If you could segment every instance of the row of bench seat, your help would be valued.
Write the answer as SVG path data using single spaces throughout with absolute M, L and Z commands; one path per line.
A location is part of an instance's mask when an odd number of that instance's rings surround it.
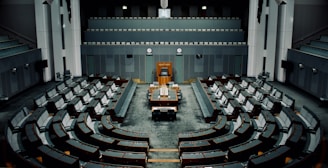
M 86 41 L 82 43 L 84 44 L 83 45 L 124 45 L 188 45 L 186 46 L 193 45 L 206 45 L 221 46 L 232 45 L 236 46 L 241 45 L 247 45 L 247 43 L 242 41 L 240 42 L 219 42 L 221 41 L 215 42 L 217 41 L 211 42 L 205 42 L 207 41 L 201 42 L 203 41 L 198 42 L 196 41 L 192 42 L 182 41 L 164 41 L 158 42 L 150 41 L 146 42 L 142 41 L 105 41 L 107 42 L 103 41 Z
M 181 140 L 179 146 L 182 158 L 195 157 L 193 162 L 186 160 L 184 164 L 195 165 L 200 165 L 204 164 L 203 157 L 199 156 L 199 161 L 197 162 L 198 153 L 194 155 L 191 154 L 197 152 L 205 152 L 211 149 L 222 150 L 226 155 L 225 159 L 231 162 L 237 161 L 240 164 L 250 167 L 261 167 L 264 165 L 273 166 L 277 161 L 280 167 L 298 165 L 303 160 L 299 158 L 305 158 L 304 165 L 310 165 L 313 163 L 308 159 L 318 148 L 322 134 L 320 127 L 320 121 L 314 113 L 309 110 L 306 106 L 302 107 L 298 113 L 294 111 L 295 100 L 277 89 L 272 87 L 269 83 L 263 82 L 261 86 L 258 86 L 258 82 L 254 82 L 254 80 L 250 80 L 249 85 L 243 78 L 240 82 L 232 81 L 230 78 L 224 86 L 219 80 L 209 81 L 199 79 L 199 86 L 205 86 L 210 83 L 213 84 L 202 90 L 210 96 L 205 97 L 210 101 L 215 102 L 215 97 L 220 96 L 224 97 L 228 92 L 230 96 L 226 96 L 227 100 L 232 97 L 234 88 L 247 88 L 251 85 L 254 89 L 252 95 L 247 101 L 252 100 L 256 102 L 258 101 L 253 97 L 256 92 L 261 92 L 266 95 L 260 103 L 260 108 L 256 114 L 249 113 L 245 110 L 240 111 L 236 118 L 230 118 L 226 113 L 221 113 L 218 118 L 218 122 L 211 128 L 195 132 L 181 133 Z M 224 121 L 224 127 L 235 127 L 232 132 L 229 131 L 220 136 L 208 137 L 215 126 L 223 127 L 219 121 Z M 238 141 L 238 135 L 237 130 L 241 130 L 250 126 L 253 133 L 242 141 Z M 269 103 L 281 105 L 276 110 L 271 110 L 263 107 L 263 101 L 271 101 Z M 248 89 L 247 94 L 242 91 L 239 94 L 247 95 L 253 89 Z M 285 162 L 286 157 L 291 158 L 291 162 Z M 212 166 L 213 163 L 208 162 L 208 166 Z M 214 91 L 220 91 L 223 93 L 217 93 Z M 222 146 L 219 142 L 225 142 Z M 244 118 L 247 113 L 248 119 Z M 224 118 L 228 120 L 221 120 Z
M 171 17 L 167 19 L 202 19 L 200 20 L 207 19 L 240 19 L 237 17 Z M 90 17 L 90 19 L 160 19 L 157 17 Z
M 145 31 L 181 31 L 198 32 L 241 32 L 244 30 L 240 29 L 88 29 L 85 31 L 92 31 L 90 32 L 97 31 L 103 32 L 101 31 L 116 31 L 114 32 L 121 31 L 138 31 L 136 32 Z
M 72 115 L 67 108 L 58 109 L 53 113 L 48 112 L 47 106 L 51 103 L 51 99 L 61 96 L 61 93 L 76 92 L 80 89 L 73 90 L 86 80 L 67 80 L 56 86 L 54 93 L 54 88 L 48 90 L 46 94 L 43 94 L 35 99 L 35 110 L 30 110 L 25 107 L 21 109 L 8 122 L 9 125 L 6 133 L 8 145 L 13 149 L 12 153 L 23 161 L 32 161 L 30 165 L 40 167 L 55 167 L 59 165 L 63 167 L 80 167 L 90 160 L 94 160 L 96 165 L 102 166 L 125 167 L 132 167 L 145 166 L 147 158 L 147 153 L 149 149 L 149 139 L 146 135 L 131 132 L 115 128 L 109 136 L 102 134 L 97 130 L 101 125 L 100 117 L 94 119 L 90 113 L 85 111 Z M 101 93 L 99 86 L 103 88 L 107 86 L 99 85 L 99 81 L 92 80 L 91 82 L 86 82 L 88 86 L 92 86 Z M 113 90 L 122 91 L 122 95 L 128 85 L 123 82 L 122 87 L 113 86 Z M 73 101 L 75 97 L 67 103 L 68 104 Z M 103 118 L 110 117 L 109 115 Z M 95 95 L 94 99 L 97 99 Z
M 136 84 L 131 80 L 126 80 L 126 84 L 124 81 L 120 86 L 117 86 L 115 82 L 109 80 L 106 84 L 102 84 L 99 79 L 95 79 L 90 82 L 90 84 L 87 84 L 85 79 L 78 82 L 73 82 L 72 79 L 69 79 L 64 82 L 59 84 L 55 87 L 48 90 L 45 94 L 43 93 L 38 96 L 34 98 L 35 108 L 40 107 L 46 107 L 51 113 L 55 113 L 60 110 L 65 109 L 69 111 L 71 115 L 77 116 L 80 112 L 88 111 L 93 117 L 98 117 L 106 113 L 110 113 L 120 121 L 125 117 L 128 106 L 131 100 L 136 88 Z

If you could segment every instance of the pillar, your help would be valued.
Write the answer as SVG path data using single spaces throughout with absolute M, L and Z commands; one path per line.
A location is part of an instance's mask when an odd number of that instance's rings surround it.
M 42 57 L 43 60 L 47 60 L 48 64 L 48 67 L 44 68 L 43 77 L 43 82 L 47 82 L 52 80 L 53 73 L 52 44 L 51 27 L 50 10 L 50 6 L 47 4 L 43 4 L 43 2 L 39 0 L 35 0 L 34 5 L 35 3 L 35 11 L 36 29 L 37 43 L 37 47 L 41 49 Z
M 276 79 L 280 82 L 285 82 L 286 78 L 286 70 L 282 68 L 281 67 L 281 61 L 283 60 L 287 60 L 287 53 L 288 49 L 290 49 L 292 45 L 293 26 L 294 14 L 294 7 L 295 1 L 293 0 L 288 0 L 285 4 L 281 4 L 279 7 L 279 21 L 278 25 L 279 25 L 278 29 L 277 46 L 276 51 L 277 49 L 276 64 Z

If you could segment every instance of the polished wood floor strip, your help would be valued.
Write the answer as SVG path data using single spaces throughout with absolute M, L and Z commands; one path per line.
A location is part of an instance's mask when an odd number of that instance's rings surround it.
M 152 148 L 154 149 L 149 149 L 149 152 L 179 152 L 179 150 L 174 148 Z
M 150 163 L 154 163 L 157 162 L 157 163 L 161 162 L 162 163 L 179 163 L 180 161 L 180 159 L 148 159 L 149 164 Z

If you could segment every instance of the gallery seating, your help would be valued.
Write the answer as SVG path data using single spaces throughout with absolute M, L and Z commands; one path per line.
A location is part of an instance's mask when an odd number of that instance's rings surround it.
M 147 141 L 149 144 L 149 135 L 146 133 L 135 132 L 129 131 L 123 129 L 117 128 L 116 128 L 112 130 L 111 134 L 114 138 L 115 137 L 127 140 L 140 141 Z
M 197 78 L 196 82 L 192 83 L 191 82 L 192 88 L 196 96 L 197 101 L 200 106 L 203 116 L 206 122 L 215 121 L 216 119 L 216 115 L 217 115 L 219 110 L 218 109 L 215 105 L 215 103 L 212 103 L 209 96 L 207 94 L 203 85 L 203 84 L 207 85 L 206 84 L 201 82 L 202 78 Z
M 179 133 L 178 136 L 179 142 L 183 141 L 198 140 L 212 138 L 216 136 L 217 134 L 216 130 L 212 129 L 204 129 L 206 130 L 201 130 L 197 131 L 187 132 Z
M 51 88 L 46 91 L 46 95 L 47 99 L 50 99 L 58 95 L 56 88 L 57 87 L 53 87 Z
M 204 151 L 209 150 L 213 147 L 209 141 L 207 140 L 199 140 L 195 141 L 183 141 L 179 142 L 178 149 L 179 147 L 180 155 L 184 152 L 189 152 L 200 151 Z
M 52 123 L 62 123 L 63 126 L 65 130 L 69 131 L 73 129 L 74 127 L 74 122 L 76 121 L 75 118 L 71 117 L 68 112 L 67 110 L 61 110 L 59 111 L 54 115 L 52 119 Z
M 320 143 L 321 139 L 323 133 L 320 127 L 317 127 L 317 129 L 313 131 L 309 132 L 306 133 L 306 137 L 307 139 L 305 146 L 303 150 L 303 153 L 308 154 L 310 154 L 316 151 L 317 150 Z
M 39 107 L 41 108 L 38 108 L 33 112 L 31 116 L 30 115 L 27 122 L 32 122 L 36 123 L 40 131 L 42 132 L 49 129 L 49 126 L 51 122 L 52 117 L 53 116 L 49 114 L 48 110 L 44 107 Z
M 125 165 L 118 164 L 114 164 L 108 163 L 97 161 L 88 161 L 83 164 L 83 168 L 118 168 L 122 167 L 127 168 L 143 168 L 143 166 L 129 165 L 123 164 Z
M 259 102 L 262 102 L 263 100 L 267 95 L 264 94 L 261 89 L 257 89 L 259 90 L 256 90 L 255 95 L 252 96 L 253 98 Z
M 34 108 L 42 107 L 46 107 L 48 102 L 48 101 L 45 94 L 43 93 L 38 96 L 34 98 L 34 104 L 35 104 Z
M 24 138 L 23 140 L 23 144 L 29 153 L 29 154 L 33 156 L 35 153 L 32 152 L 37 148 L 37 147 L 43 145 L 41 144 L 46 144 L 52 146 L 54 146 L 51 141 L 51 140 L 47 131 L 42 133 L 40 131 L 36 123 L 27 123 L 25 126 L 23 135 L 27 138 Z
M 114 147 L 113 148 L 117 150 L 129 151 L 138 152 L 143 152 L 147 154 L 149 150 L 149 143 L 146 141 L 140 141 L 124 140 L 118 140 L 118 141 Z
M 87 111 L 90 115 L 92 118 L 96 118 L 100 119 L 101 116 L 105 114 L 106 114 L 107 110 L 106 108 L 101 105 L 100 101 L 96 100 L 92 100 L 87 106 Z
M 226 92 L 225 88 L 223 86 L 219 86 L 215 92 L 211 95 L 211 101 L 218 101 L 216 100 L 221 99 L 222 96 L 224 92 Z
M 67 109 L 68 113 L 72 116 L 78 116 L 78 114 L 86 111 L 87 107 L 88 106 L 84 105 L 79 97 L 76 97 L 70 101 L 67 105 Z
M 66 150 L 69 150 L 71 155 L 78 156 L 82 160 L 88 161 L 89 160 L 99 160 L 100 154 L 99 147 L 74 139 L 68 139 L 70 140 L 66 140 L 64 145 L 66 146 Z
M 237 135 L 231 132 L 227 132 L 229 133 L 213 138 L 213 140 L 214 146 L 219 149 L 226 150 L 229 148 L 227 147 L 240 143 L 243 139 Z
M 226 154 L 226 152 L 219 150 L 212 150 L 208 151 L 190 152 L 183 152 L 180 157 L 182 167 L 193 165 L 208 164 L 212 164 L 224 162 Z
M 246 90 L 250 95 L 254 95 L 257 90 L 259 87 L 259 86 L 254 83 L 250 83 L 252 84 L 249 84 L 248 88 Z
M 240 86 L 241 85 L 235 84 L 232 89 L 232 90 L 229 91 L 229 92 L 233 97 L 237 97 L 242 90 L 243 90 L 245 89 Z
M 234 146 L 230 146 L 228 149 L 228 160 L 233 161 L 244 161 L 248 160 L 249 156 L 255 154 L 260 150 L 261 150 L 261 145 L 262 147 L 263 143 L 261 140 L 255 139 L 253 140 L 247 141 Z
M 213 85 L 208 87 L 208 93 L 211 93 L 209 94 L 214 93 L 217 91 L 217 90 L 219 86 L 218 86 L 216 82 L 214 83 L 213 84 Z
M 228 121 L 230 119 L 234 119 L 238 117 L 239 113 L 241 113 L 241 107 L 239 103 L 235 100 L 230 100 L 228 103 L 227 107 L 223 108 L 222 110 L 222 114 L 226 115 L 228 117 Z
M 266 96 L 268 97 L 265 97 L 261 104 L 262 109 L 267 110 L 272 112 L 270 113 L 279 113 L 281 108 L 282 108 L 280 101 L 270 96 Z
M 233 162 L 228 162 L 216 164 L 206 164 L 200 165 L 188 166 L 183 167 L 185 168 L 208 168 L 206 167 L 211 168 L 243 168 L 245 167 L 243 163 L 241 162 L 235 161 L 231 161 Z
M 296 113 L 302 120 L 303 122 L 303 126 L 308 130 L 313 131 L 317 129 L 319 126 L 320 128 L 320 120 L 317 116 L 317 115 L 313 114 L 315 113 L 311 111 L 308 107 L 304 105 L 300 110 L 300 111 Z
M 216 106 L 216 107 L 220 109 L 226 107 L 227 107 L 228 104 L 230 100 L 234 100 L 234 99 L 231 94 L 230 94 L 226 92 L 227 93 L 224 93 L 221 98 L 221 99 L 218 100 Z
M 271 96 L 278 100 L 282 100 L 283 94 L 283 92 L 276 88 L 273 88 L 270 93 L 270 97 Z
M 294 109 L 295 99 L 286 94 L 284 94 L 281 101 L 280 101 L 282 106 L 292 108 L 290 109 Z
M 112 107 L 115 114 L 112 116 L 119 122 L 123 122 L 124 117 L 125 118 L 127 110 L 132 99 L 133 94 L 134 95 L 137 85 L 134 81 L 130 79 L 128 80 L 121 80 L 124 81 L 122 85 L 124 85 L 122 91 L 121 95 L 115 103 L 114 102 Z M 118 88 L 113 90 L 113 88 L 111 89 L 117 93 L 119 92 Z M 116 84 L 114 82 L 112 86 Z
M 17 153 L 22 153 L 26 151 L 26 149 L 24 147 L 22 140 L 22 132 L 20 131 L 15 131 L 11 129 L 13 128 L 7 127 L 6 134 L 6 138 L 8 143 L 11 148 L 11 149 L 13 152 L 19 154 Z
M 249 98 L 246 102 L 246 104 L 242 106 L 242 108 L 243 112 L 248 113 L 250 113 L 248 114 L 252 116 L 256 115 L 255 116 L 259 115 L 259 114 L 261 111 L 261 105 L 258 101 L 253 98 Z
M 226 133 L 230 130 L 228 129 L 226 129 L 227 123 L 228 121 L 226 116 L 224 115 L 218 115 L 216 123 L 212 128 L 216 130 L 218 135 L 221 135 Z
M 81 93 L 84 89 L 83 90 L 79 84 L 78 84 L 76 85 L 72 88 L 72 90 L 74 95 L 77 95 Z
M 273 88 L 273 86 L 267 82 L 264 82 L 261 88 L 261 89 L 267 93 L 267 94 L 271 93 L 271 92 Z
M 250 78 L 246 77 L 248 78 L 243 78 L 240 84 L 239 84 L 242 88 L 247 89 L 249 85 L 249 84 L 254 82 L 254 79 Z
M 74 99 L 76 97 L 71 90 L 69 90 L 64 92 L 63 91 L 62 97 L 63 97 L 65 102 L 67 103 Z
M 94 98 L 100 102 L 103 107 L 107 107 L 111 106 L 111 100 L 107 98 L 107 95 L 103 92 L 101 92 L 97 94 Z
M 246 104 L 247 100 L 247 99 L 251 97 L 252 96 L 245 91 L 241 91 L 235 99 L 236 100 L 237 100 L 239 104 L 244 105 Z
M 272 114 L 268 111 L 264 110 L 263 109 L 256 119 L 252 120 L 256 123 L 253 124 L 256 130 L 260 131 L 264 131 L 264 130 L 268 123 L 275 123 L 275 119 Z
M 56 87 L 58 93 L 60 94 L 64 92 L 64 91 L 71 90 L 64 84 L 66 83 L 63 82 L 59 83 Z
M 264 167 L 267 168 L 271 168 L 282 167 L 286 165 L 285 160 L 287 156 L 289 156 L 290 147 L 282 145 L 275 148 L 273 148 L 260 155 L 252 156 L 249 158 L 247 166 L 250 168 L 260 168 Z
M 19 109 L 10 119 L 8 125 L 12 130 L 13 132 L 22 130 L 23 126 L 24 128 L 24 123 L 25 123 L 27 118 L 31 115 L 30 111 L 27 107 L 23 107 Z
M 60 122 L 56 123 L 52 123 L 50 127 L 49 133 L 54 136 L 51 136 L 51 140 L 55 145 L 55 146 L 59 147 L 63 147 L 64 142 L 69 139 L 69 136 L 62 123 Z
M 75 156 L 66 154 L 64 152 L 54 148 L 50 147 L 46 145 L 42 145 L 37 148 L 37 149 L 40 154 L 42 158 L 42 164 L 43 164 L 48 167 L 55 168 L 55 167 L 68 168 L 80 168 L 80 165 L 79 158 Z
M 147 158 L 146 154 L 143 152 L 131 152 L 125 151 L 111 150 L 107 150 L 102 152 L 101 158 L 103 162 L 113 163 L 115 164 L 134 165 L 146 167 Z
M 233 88 L 235 84 L 236 86 L 237 82 L 234 80 L 232 79 L 228 81 L 226 85 L 223 86 L 229 91 L 231 91 Z
M 111 116 L 109 115 L 103 115 L 101 118 L 100 125 L 101 123 L 101 129 L 100 131 L 105 134 L 108 135 L 110 135 L 113 129 L 115 128 L 113 124 L 112 123 Z
M 59 110 L 66 109 L 67 105 L 62 97 L 63 96 L 58 95 L 54 97 L 49 100 L 48 103 L 47 108 L 50 113 L 55 113 L 59 111 Z
M 81 99 L 83 104 L 86 105 L 90 103 L 88 102 L 91 102 L 94 98 L 95 97 L 91 97 L 88 91 L 85 90 L 83 91 L 79 94 L 77 96 L 81 98 L 79 99 Z

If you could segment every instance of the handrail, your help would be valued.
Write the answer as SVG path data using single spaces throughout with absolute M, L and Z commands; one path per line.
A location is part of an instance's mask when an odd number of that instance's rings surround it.
M 13 29 L 7 27 L 3 25 L 0 25 L 0 30 L 2 31 L 10 37 L 11 37 L 20 41 L 21 42 L 29 45 L 29 47 L 33 48 L 37 48 L 37 42 L 29 37 L 26 36 L 13 30 Z
M 310 41 L 314 40 L 319 39 L 321 35 L 326 34 L 328 34 L 328 25 L 326 26 L 321 28 L 304 36 L 297 39 L 293 40 L 292 45 L 293 48 L 299 48 L 300 46 L 310 42 Z

